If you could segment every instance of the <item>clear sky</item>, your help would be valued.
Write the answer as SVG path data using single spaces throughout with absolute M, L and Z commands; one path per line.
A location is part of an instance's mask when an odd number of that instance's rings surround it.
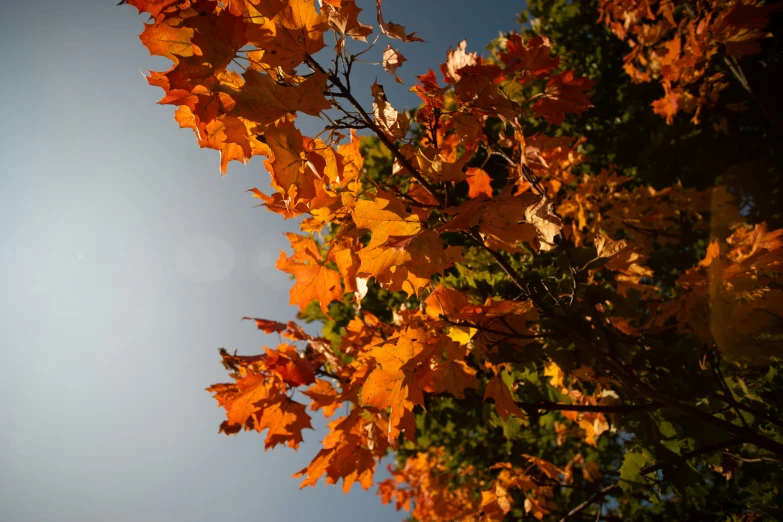
M 216 433 L 223 414 L 204 388 L 227 377 L 218 360 L 218 347 L 250 354 L 262 343 L 276 344 L 239 319 L 245 315 L 281 320 L 293 319 L 296 311 L 288 306 L 289 279 L 273 268 L 291 225 L 257 207 L 245 189 L 269 186 L 261 160 L 231 167 L 228 178 L 218 177 L 218 152 L 198 149 L 194 136 L 173 122 L 173 107 L 155 105 L 163 91 L 147 85 L 139 70 L 166 70 L 168 61 L 152 57 L 137 39 L 143 21 L 130 6 L 115 7 L 116 0 L 29 0 L 4 3 L 0 23 L 0 92 L 4 119 L 0 132 L 0 278 L 0 519 L 4 522 L 151 522 L 349 520 L 398 521 L 403 516 L 357 486 L 345 497 L 338 488 L 321 485 L 300 492 L 292 474 L 306 465 L 318 449 L 324 426 L 319 413 L 299 452 L 282 448 L 264 453 L 262 435 L 246 433 L 231 438 Z M 443 62 L 446 50 L 467 36 L 471 49 L 479 50 L 501 30 L 512 30 L 524 2 L 507 0 L 385 0 L 385 17 L 418 32 L 429 43 L 400 46 L 409 61 L 399 71 L 406 82 Z M 367 86 L 377 74 L 396 106 L 415 104 L 414 98 L 377 67 L 362 76 Z M 359 0 L 367 9 L 359 19 L 375 25 L 372 0 Z

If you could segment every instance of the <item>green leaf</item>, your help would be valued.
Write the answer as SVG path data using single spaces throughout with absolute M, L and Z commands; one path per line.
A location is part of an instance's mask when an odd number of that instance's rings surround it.
M 649 451 L 645 450 L 637 451 L 629 451 L 625 453 L 622 466 L 620 468 L 620 479 L 619 484 L 623 491 L 628 492 L 638 487 L 646 487 L 647 485 L 644 476 L 640 473 L 643 468 L 653 463 L 654 459 Z

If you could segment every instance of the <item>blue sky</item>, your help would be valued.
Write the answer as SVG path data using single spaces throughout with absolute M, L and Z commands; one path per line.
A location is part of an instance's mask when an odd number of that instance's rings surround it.
M 347 497 L 330 485 L 300 491 L 291 475 L 306 465 L 318 449 L 324 426 L 318 415 L 299 452 L 283 449 L 263 452 L 263 437 L 249 433 L 227 438 L 216 431 L 223 416 L 204 387 L 227 378 L 216 353 L 219 346 L 249 354 L 268 340 L 240 318 L 246 315 L 279 320 L 293 319 L 296 311 L 288 306 L 289 279 L 273 269 L 280 250 L 287 247 L 282 232 L 294 226 L 257 207 L 245 190 L 256 186 L 265 190 L 269 182 L 260 160 L 231 167 L 227 178 L 220 178 L 218 153 L 199 149 L 191 132 L 177 128 L 172 107 L 155 105 L 163 92 L 147 85 L 140 71 L 167 69 L 168 61 L 150 55 L 137 39 L 143 20 L 132 8 L 107 0 L 5 2 L 0 20 L 1 63 L 0 88 L 4 116 L 0 144 L 0 271 L 2 278 L 0 314 L 0 520 L 11 522 L 68 521 L 156 522 L 225 520 L 401 520 L 403 515 L 380 503 L 374 492 L 355 488 Z M 399 70 L 406 83 L 443 61 L 447 49 L 467 36 L 470 49 L 479 50 L 500 31 L 515 29 L 514 15 L 525 6 L 521 1 L 386 0 L 385 18 L 404 24 L 429 42 L 400 47 L 409 61 Z M 357 82 L 368 87 L 377 74 L 398 109 L 416 101 L 378 67 L 361 72 Z M 375 24 L 371 1 L 364 0 L 363 22 Z

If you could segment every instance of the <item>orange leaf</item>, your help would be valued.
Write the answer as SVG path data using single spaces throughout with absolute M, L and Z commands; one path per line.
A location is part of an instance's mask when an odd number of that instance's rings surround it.
M 358 228 L 366 229 L 372 232 L 372 238 L 367 248 L 371 248 L 386 242 L 390 236 L 413 236 L 422 230 L 422 222 L 418 214 L 414 213 L 411 207 L 407 206 L 394 196 L 385 194 L 378 194 L 375 200 L 357 200 L 352 219 Z
M 326 13 L 317 13 L 313 0 L 287 0 L 283 3 L 279 0 L 255 0 L 247 3 L 249 19 L 260 24 L 250 24 L 253 28 L 248 31 L 250 42 L 263 50 L 260 61 L 270 68 L 280 67 L 285 71 L 289 71 L 305 61 L 306 57 L 314 55 L 325 46 L 323 35 L 328 28 Z
M 720 246 L 718 240 L 713 240 L 709 245 L 706 252 L 705 257 L 699 263 L 700 266 L 706 268 L 712 264 L 713 260 L 720 256 Z
M 289 447 L 296 449 L 303 440 L 301 434 L 302 429 L 312 429 L 309 416 L 306 412 L 306 406 L 283 396 L 282 400 L 271 403 L 255 414 L 255 429 L 260 432 L 267 428 L 267 436 L 265 440 L 265 449 L 269 449 L 279 444 L 285 444 Z
M 426 335 L 423 331 L 408 329 L 399 337 L 393 340 L 394 344 L 388 343 L 369 352 L 368 356 L 375 360 L 375 367 L 363 385 L 361 396 L 361 405 L 382 409 L 390 408 L 389 425 L 389 444 L 395 444 L 397 435 L 403 425 L 406 410 L 409 414 L 415 404 L 423 404 L 423 396 L 421 388 L 414 379 L 415 364 L 417 359 L 426 358 L 433 350 L 425 344 Z M 412 433 L 406 432 L 406 436 L 413 437 Z
M 477 371 L 467 365 L 464 361 L 466 353 L 466 347 L 448 339 L 443 347 L 446 357 L 445 361 L 438 363 L 433 369 L 428 372 L 427 378 L 432 381 L 432 392 L 437 393 L 448 393 L 460 399 L 465 399 L 464 390 L 468 388 L 477 388 L 479 383 L 476 377 Z
M 243 317 L 242 320 L 251 320 L 256 322 L 258 329 L 268 334 L 281 332 L 287 329 L 287 325 L 283 323 L 278 322 L 264 319 L 245 317 Z
M 512 413 L 521 419 L 527 418 L 516 404 L 507 385 L 498 373 L 488 383 L 485 390 L 484 401 L 491 397 L 494 400 L 497 412 L 505 422 Z
M 249 69 L 243 75 L 246 83 L 238 89 L 228 86 L 218 86 L 213 90 L 227 94 L 236 102 L 232 112 L 258 124 L 265 125 L 272 123 L 288 114 L 295 115 L 298 111 L 317 117 L 321 111 L 328 109 L 330 105 L 323 94 L 326 88 L 327 75 L 318 71 L 298 85 L 287 86 L 279 84 L 268 74 Z
M 477 197 L 481 194 L 485 194 L 491 198 L 493 194 L 492 188 L 490 183 L 491 179 L 487 172 L 480 168 L 471 167 L 466 170 L 467 181 L 469 188 L 468 196 L 472 199 Z
M 343 402 L 338 393 L 329 381 L 321 379 L 316 379 L 314 384 L 302 393 L 307 396 L 312 400 L 310 407 L 311 410 L 315 411 L 322 409 L 325 417 L 330 417 Z
M 466 296 L 456 290 L 439 285 L 428 297 L 425 301 L 427 315 L 434 319 L 438 319 L 441 315 L 450 318 L 457 317 L 459 313 L 468 303 Z
M 188 57 L 201 54 L 200 48 L 191 42 L 196 31 L 191 28 L 181 26 L 182 21 L 175 18 L 166 20 L 160 23 L 146 24 L 143 32 L 140 36 L 141 41 L 148 49 L 151 55 L 165 56 L 176 63 L 180 60 L 177 56 Z
M 314 300 L 318 301 L 322 311 L 328 315 L 328 305 L 331 301 L 341 299 L 343 294 L 340 274 L 324 266 L 319 251 L 312 240 L 304 241 L 308 239 L 294 234 L 287 234 L 296 252 L 290 259 L 283 251 L 275 267 L 294 276 L 296 281 L 290 292 L 290 304 L 295 304 L 304 309 Z
M 311 200 L 317 195 L 315 186 L 316 172 L 309 166 L 304 148 L 305 144 L 304 139 L 299 131 L 291 122 L 281 121 L 274 125 L 268 127 L 265 134 L 267 144 L 272 155 L 264 164 L 270 174 L 273 187 L 277 189 L 287 202 L 289 207 L 293 207 L 302 200 Z

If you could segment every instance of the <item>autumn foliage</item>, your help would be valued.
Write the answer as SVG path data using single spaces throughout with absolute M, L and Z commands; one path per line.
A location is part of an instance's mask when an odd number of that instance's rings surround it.
M 629 42 L 631 50 L 625 58 L 625 69 L 635 83 L 658 81 L 663 87 L 664 95 L 653 103 L 654 110 L 670 123 L 680 111 L 693 114 L 692 120 L 697 123 L 703 108 L 712 108 L 718 103 L 721 92 L 729 85 L 726 73 L 715 70 L 712 62 L 721 59 L 746 90 L 750 89 L 738 60 L 762 51 L 761 41 L 773 35 L 767 30 L 770 14 L 781 9 L 780 3 L 764 4 L 755 0 L 745 0 L 730 2 L 719 0 L 702 0 L 695 2 L 676 2 L 672 0 L 601 0 L 601 18 L 616 36 Z
M 444 63 L 420 74 L 411 89 L 422 101 L 415 111 L 396 109 L 380 84 L 357 86 L 351 72 L 376 55 L 390 82 L 401 82 L 402 45 L 426 45 L 418 35 L 384 17 L 381 3 L 350 0 L 126 0 L 151 17 L 140 37 L 151 53 L 171 59 L 170 70 L 149 73 L 148 83 L 162 88 L 180 126 L 193 130 L 200 146 L 220 151 L 222 173 L 230 162 L 261 156 L 274 192 L 251 189 L 266 209 L 298 222 L 302 234 L 287 234 L 291 249 L 281 254 L 276 266 L 294 279 L 289 302 L 325 325 L 323 336 L 309 335 L 298 323 L 253 319 L 261 332 L 278 336 L 281 344 L 254 355 L 220 354 L 232 381 L 208 388 L 227 415 L 219 430 L 230 435 L 247 429 L 265 434 L 265 447 L 298 447 L 315 411 L 330 419 L 322 447 L 310 465 L 296 474 L 305 486 L 325 483 L 370 488 L 378 478 L 378 462 L 393 450 L 399 460 L 377 487 L 381 500 L 424 520 L 497 520 L 523 517 L 634 516 L 643 511 L 687 509 L 684 467 L 705 487 L 732 489 L 732 474 L 744 461 L 771 467 L 783 454 L 779 408 L 780 327 L 783 322 L 783 232 L 762 221 L 749 222 L 737 196 L 726 186 L 651 185 L 614 166 L 592 164 L 582 135 L 564 135 L 561 124 L 590 111 L 595 80 L 567 66 L 545 34 L 509 32 L 486 57 L 468 50 L 466 41 L 447 51 Z M 653 111 L 671 122 L 685 111 L 696 125 L 731 80 L 744 82 L 739 59 L 760 52 L 775 5 L 749 0 L 700 2 L 601 0 L 595 21 L 632 46 L 623 66 L 632 82 L 660 82 L 665 96 L 651 101 Z M 297 125 L 303 115 L 321 118 L 323 132 L 306 137 Z M 746 499 L 726 511 L 743 516 L 773 508 Z M 715 71 L 715 59 L 724 58 L 734 76 Z M 365 88 L 373 103 L 365 108 L 355 95 Z

